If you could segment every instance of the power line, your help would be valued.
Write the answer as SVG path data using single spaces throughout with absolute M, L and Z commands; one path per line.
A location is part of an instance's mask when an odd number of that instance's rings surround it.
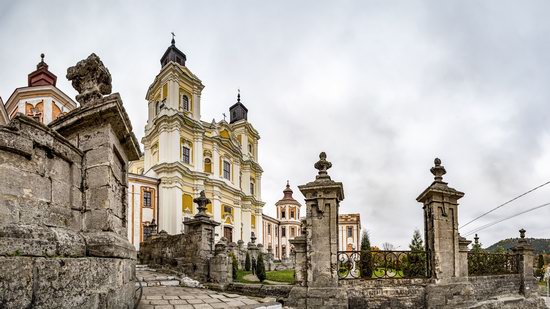
M 546 185 L 550 184 L 550 181 L 548 181 L 526 192 L 521 194 L 506 202 L 486 212 L 470 221 L 463 225 L 458 228 L 461 229 L 466 226 L 475 221 L 486 215 L 491 213 L 496 210 L 520 198 Z
M 544 207 L 550 206 L 550 202 L 549 202 L 523 211 L 510 216 L 496 221 L 482 226 L 475 229 L 465 234 L 464 236 L 468 236 L 475 233 L 504 221 L 515 217 Z

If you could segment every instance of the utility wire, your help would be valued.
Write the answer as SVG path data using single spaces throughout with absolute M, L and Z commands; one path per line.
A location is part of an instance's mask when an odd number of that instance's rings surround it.
M 461 229 L 464 227 L 486 215 L 491 213 L 496 210 L 520 198 L 546 185 L 550 184 L 550 181 L 548 181 L 526 192 L 521 194 L 510 200 L 486 212 L 470 221 L 465 224 L 460 226 L 459 229 Z
M 468 236 L 475 233 L 504 221 L 515 217 L 544 207 L 550 206 L 550 202 L 549 202 L 523 211 L 510 216 L 496 221 L 482 226 L 475 229 L 465 234 L 464 236 Z

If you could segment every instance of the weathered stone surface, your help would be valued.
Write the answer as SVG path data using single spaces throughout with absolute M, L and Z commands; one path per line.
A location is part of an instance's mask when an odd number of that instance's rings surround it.
M 86 105 L 100 98 L 104 95 L 111 94 L 111 76 L 108 70 L 96 54 L 92 53 L 87 59 L 79 61 L 75 66 L 68 68 L 66 78 L 72 82 L 72 86 L 80 93 L 76 97 L 77 101 L 82 105 Z
M 86 92 L 82 96 L 88 105 L 76 109 L 60 117 L 47 127 L 23 115 L 17 115 L 7 127 L 0 127 L 0 308 L 133 308 L 135 251 L 126 238 L 126 221 L 125 208 L 127 196 L 126 187 L 128 158 L 136 159 L 140 152 L 127 115 L 117 94 L 105 100 L 97 97 L 89 82 L 98 77 L 82 75 L 85 70 L 82 65 L 72 78 Z M 87 68 L 89 74 L 100 74 L 93 66 Z

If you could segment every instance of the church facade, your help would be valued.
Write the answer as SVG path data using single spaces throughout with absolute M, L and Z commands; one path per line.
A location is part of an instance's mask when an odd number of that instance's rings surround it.
M 143 139 L 144 153 L 141 159 L 130 163 L 128 212 L 129 220 L 128 232 L 131 242 L 138 248 L 147 227 L 154 221 L 159 231 L 163 230 L 170 234 L 183 233 L 185 220 L 198 212 L 193 200 L 203 189 L 211 203 L 207 205 L 207 213 L 216 221 L 222 224 L 215 229 L 215 241 L 224 236 L 230 241 L 249 241 L 253 232 L 260 240 L 262 236 L 262 220 L 261 179 L 263 171 L 258 161 L 259 133 L 247 119 L 248 110 L 237 95 L 237 101 L 229 109 L 230 116 L 229 123 L 225 120 L 208 122 L 201 120 L 201 94 L 204 87 L 201 80 L 186 67 L 186 55 L 177 48 L 174 39 L 161 59 L 161 70 L 154 79 L 146 94 L 148 118 Z

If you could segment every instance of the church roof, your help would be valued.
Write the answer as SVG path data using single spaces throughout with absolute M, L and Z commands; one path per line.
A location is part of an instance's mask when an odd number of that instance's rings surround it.
M 183 66 L 185 66 L 186 59 L 186 55 L 178 49 L 175 45 L 175 40 L 176 39 L 172 38 L 171 44 L 167 49 L 161 58 L 160 63 L 161 61 L 161 67 L 163 67 L 167 64 L 172 61 L 177 63 Z
M 41 57 L 41 61 L 37 65 L 37 69 L 28 75 L 28 87 L 41 86 L 50 85 L 55 86 L 56 84 L 57 76 L 52 73 L 48 70 L 48 65 L 44 61 L 44 55 L 42 52 Z
M 293 193 L 292 188 L 291 190 L 288 180 L 287 183 L 286 187 L 283 191 L 284 196 L 283 197 L 282 199 L 278 201 L 275 205 L 294 204 L 300 206 L 300 203 L 293 198 Z

